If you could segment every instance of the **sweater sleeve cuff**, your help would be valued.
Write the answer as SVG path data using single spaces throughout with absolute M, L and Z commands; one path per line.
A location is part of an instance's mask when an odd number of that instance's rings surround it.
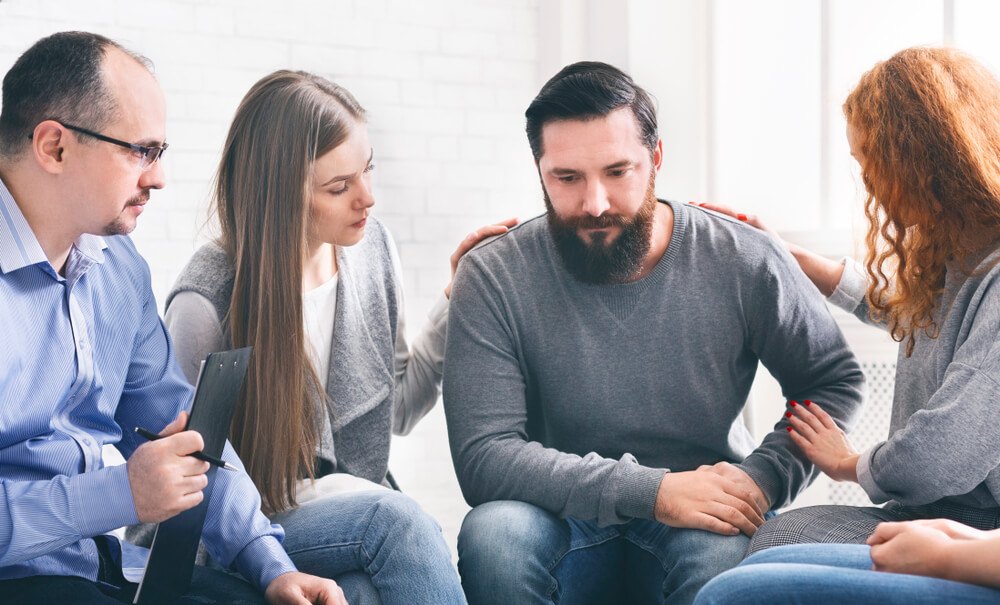
M 850 313 L 854 311 L 863 300 L 867 289 L 867 283 L 857 262 L 848 257 L 844 257 L 841 261 L 844 266 L 841 278 L 832 294 L 828 298 L 830 303 Z
M 635 465 L 625 471 L 622 478 L 616 509 L 619 517 L 628 518 L 655 519 L 655 504 L 659 486 L 667 470 Z
M 858 461 L 856 468 L 859 483 L 874 504 L 881 504 L 891 499 L 889 495 L 880 488 L 875 481 L 872 471 L 871 462 L 876 452 L 884 443 L 882 441 L 860 455 Z
M 279 576 L 297 570 L 278 540 L 272 536 L 263 536 L 246 545 L 237 556 L 235 560 L 236 565 L 244 577 L 248 579 L 263 593 L 273 580 Z
M 135 508 L 127 472 L 127 465 L 123 464 L 104 468 L 98 471 L 82 473 L 74 477 L 73 518 L 77 520 L 78 533 L 82 536 L 96 536 L 127 525 L 132 525 L 139 522 Z
M 771 510 L 775 510 L 787 503 L 782 501 L 782 495 L 785 491 L 784 483 L 771 464 L 762 458 L 752 454 L 741 463 L 733 465 L 744 471 L 750 477 L 766 496 Z

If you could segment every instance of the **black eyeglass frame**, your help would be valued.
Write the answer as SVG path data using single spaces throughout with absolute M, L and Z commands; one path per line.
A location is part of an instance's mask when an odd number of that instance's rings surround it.
M 162 156 L 169 146 L 165 141 L 161 146 L 149 147 L 127 142 L 76 126 L 54 120 L 66 128 L 97 139 L 109 143 L 137 152 L 142 153 L 142 159 L 140 165 L 140 169 L 144 171 L 150 169 Z M 32 139 L 31 134 L 28 139 Z

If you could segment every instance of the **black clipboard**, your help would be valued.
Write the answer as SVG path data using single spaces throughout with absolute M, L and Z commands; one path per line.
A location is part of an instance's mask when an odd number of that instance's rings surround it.
M 133 605 L 160 605 L 173 602 L 189 590 L 197 551 L 207 510 L 212 494 L 217 467 L 212 465 L 207 472 L 208 484 L 203 491 L 204 497 L 200 504 L 158 524 L 156 528 L 145 570 L 133 601 Z M 228 434 L 232 415 L 245 378 L 252 346 L 236 350 L 213 353 L 206 358 L 201 369 L 187 427 L 200 433 L 205 443 L 203 453 L 221 458 Z

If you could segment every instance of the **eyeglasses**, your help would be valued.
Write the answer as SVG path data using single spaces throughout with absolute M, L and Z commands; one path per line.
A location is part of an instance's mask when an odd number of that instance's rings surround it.
M 76 126 L 59 122 L 66 128 L 95 138 L 102 141 L 117 145 L 141 154 L 140 168 L 143 172 L 149 170 L 160 158 L 167 149 L 168 145 L 165 141 L 161 146 L 149 147 L 126 142 L 121 140 L 110 137 Z

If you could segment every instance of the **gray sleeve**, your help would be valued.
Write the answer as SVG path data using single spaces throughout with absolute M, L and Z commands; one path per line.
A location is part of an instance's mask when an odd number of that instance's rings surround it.
M 835 290 L 827 299 L 830 303 L 847 312 L 852 314 L 864 323 L 885 330 L 889 328 L 885 322 L 874 322 L 869 315 L 870 307 L 866 299 L 867 287 L 868 283 L 862 266 L 855 260 L 845 256 L 841 261 L 844 265 L 844 270 Z
M 779 384 L 786 400 L 811 400 L 821 405 L 841 427 L 847 430 L 854 424 L 865 392 L 864 378 L 861 368 L 825 304 L 822 296 L 783 250 L 776 249 L 758 276 L 750 300 L 745 302 L 749 345 Z M 767 496 L 773 509 L 786 506 L 814 479 L 818 472 L 787 434 L 787 421 L 782 415 L 774 428 L 739 466 L 749 474 Z
M 967 494 L 985 481 L 989 484 L 995 482 L 998 474 L 998 445 L 1000 441 L 1000 407 L 997 403 L 997 394 L 1000 390 L 1000 309 L 1000 295 L 991 288 L 982 296 L 974 318 L 964 318 L 970 325 L 966 339 L 957 349 L 951 362 L 946 368 L 941 386 L 930 398 L 924 408 L 911 415 L 903 427 L 893 432 L 886 441 L 877 444 L 862 454 L 857 467 L 860 485 L 874 502 L 879 503 L 892 499 L 906 505 L 915 506 L 937 501 L 945 497 Z M 906 379 L 905 375 L 898 375 L 897 384 Z
M 641 466 L 629 453 L 617 461 L 591 453 L 583 457 L 548 448 L 528 437 L 525 369 L 518 353 L 516 330 L 509 317 L 502 289 L 488 280 L 472 255 L 466 255 L 459 267 L 452 290 L 444 381 L 444 400 L 451 449 L 456 473 L 466 501 L 473 506 L 493 500 L 518 500 L 534 504 L 561 516 L 596 520 L 600 526 L 623 523 L 633 518 L 652 519 L 657 489 L 666 470 Z
M 394 243 L 386 231 L 387 244 L 392 260 L 396 283 L 396 290 L 399 294 L 396 339 L 394 357 L 394 404 L 392 431 L 398 435 L 406 435 L 433 408 L 439 397 L 444 361 L 446 330 L 448 315 L 448 301 L 442 293 L 441 298 L 429 313 L 429 320 L 410 347 L 406 339 L 405 308 L 401 268 Z
M 196 384 L 201 363 L 210 353 L 225 350 L 226 345 L 217 311 L 212 303 L 206 297 L 191 291 L 183 291 L 174 296 L 165 312 L 164 321 L 173 342 L 175 355 L 189 383 Z

